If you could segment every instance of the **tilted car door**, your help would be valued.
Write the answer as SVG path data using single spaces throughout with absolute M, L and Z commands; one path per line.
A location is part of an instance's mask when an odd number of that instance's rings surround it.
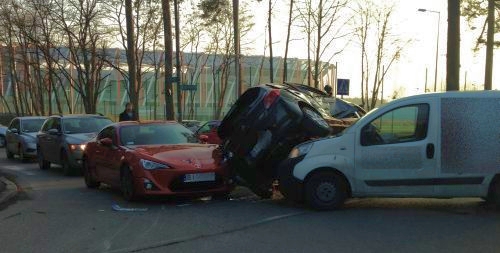
M 437 137 L 436 131 L 431 131 L 429 127 L 438 120 L 435 110 L 430 110 L 435 104 L 434 100 L 428 100 L 417 101 L 413 104 L 402 106 L 389 111 L 357 129 L 357 137 L 355 155 L 355 175 L 357 187 L 364 195 L 383 196 L 412 196 L 433 195 L 434 189 L 437 174 L 437 158 L 435 149 Z
M 95 155 L 96 167 L 100 177 L 105 178 L 106 182 L 112 185 L 117 186 L 119 185 L 120 173 L 121 149 L 119 148 L 116 136 L 116 130 L 114 126 L 109 126 L 100 132 L 97 138 L 97 147 Z M 112 140 L 113 145 L 105 145 L 99 141 L 105 138 L 108 138 Z

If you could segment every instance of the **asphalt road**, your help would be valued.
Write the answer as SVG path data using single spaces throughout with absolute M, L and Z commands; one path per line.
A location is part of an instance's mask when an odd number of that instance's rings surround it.
M 233 199 L 229 201 L 157 199 L 131 204 L 125 202 L 116 190 L 104 187 L 97 190 L 86 189 L 82 177 L 65 177 L 54 165 L 50 171 L 40 171 L 36 164 L 6 160 L 4 150 L 0 148 L 0 171 L 14 179 L 22 190 L 14 200 L 0 206 L 0 253 L 21 252 L 235 252 L 500 252 L 500 212 L 488 209 L 480 199 L 453 199 L 447 200 L 425 199 L 358 199 L 349 201 L 342 210 L 326 212 L 312 211 L 299 206 L 293 206 L 280 199 L 261 200 L 243 188 L 237 189 L 232 195 Z M 113 203 L 128 208 L 139 208 L 135 211 L 113 211 Z

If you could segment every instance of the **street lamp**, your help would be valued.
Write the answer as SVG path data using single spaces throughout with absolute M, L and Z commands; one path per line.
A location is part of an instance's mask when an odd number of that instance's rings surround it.
M 438 14 L 438 18 L 437 35 L 436 43 L 435 62 L 435 73 L 434 88 L 434 92 L 436 92 L 437 82 L 438 63 L 439 42 L 439 36 L 440 28 L 439 30 L 440 24 L 440 13 L 441 12 L 432 10 L 424 9 L 418 9 L 418 11 L 423 12 L 427 12 L 436 13 Z

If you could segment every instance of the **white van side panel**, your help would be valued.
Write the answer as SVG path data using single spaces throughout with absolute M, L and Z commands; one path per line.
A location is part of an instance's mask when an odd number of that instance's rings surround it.
M 464 184 L 455 184 L 441 185 L 436 188 L 436 195 L 443 196 L 486 196 L 491 182 L 495 174 L 500 173 L 500 97 L 446 97 L 441 99 L 440 107 L 442 111 L 440 123 L 441 127 L 440 178 L 461 178 Z
M 442 173 L 474 174 L 488 174 L 500 172 L 500 98 L 441 98 L 441 105 L 442 114 L 441 121 L 441 169 Z

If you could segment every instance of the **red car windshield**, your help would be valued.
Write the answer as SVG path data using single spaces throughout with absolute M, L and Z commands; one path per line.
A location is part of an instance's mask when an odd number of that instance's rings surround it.
M 165 124 L 155 124 L 133 125 L 124 126 L 120 128 L 120 141 L 122 145 L 154 145 L 171 144 L 192 143 L 196 143 L 197 139 L 193 135 L 191 131 L 185 127 L 179 124 L 171 124 L 167 123 Z

